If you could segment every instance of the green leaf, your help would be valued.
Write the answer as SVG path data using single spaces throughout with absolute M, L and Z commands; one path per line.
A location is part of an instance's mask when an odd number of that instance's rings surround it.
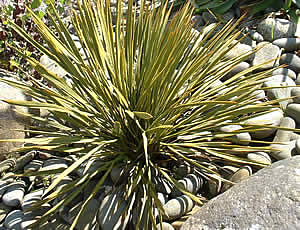
M 30 6 L 31 6 L 32 9 L 36 9 L 37 8 L 41 5 L 42 1 L 43 0 L 33 0 Z
M 136 117 L 147 120 L 153 118 L 153 116 L 151 114 L 144 112 L 133 111 L 133 113 Z

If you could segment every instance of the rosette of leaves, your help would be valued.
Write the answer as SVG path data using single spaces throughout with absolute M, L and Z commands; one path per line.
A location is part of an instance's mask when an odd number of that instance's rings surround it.
M 224 165 L 242 165 L 249 164 L 259 168 L 266 165 L 245 159 L 245 153 L 259 151 L 269 151 L 268 147 L 256 146 L 254 141 L 244 145 L 234 143 L 233 136 L 238 133 L 251 132 L 270 127 L 266 126 L 244 125 L 247 119 L 267 113 L 275 109 L 272 104 L 277 101 L 258 103 L 253 92 L 259 89 L 264 78 L 273 71 L 253 73 L 259 66 L 252 67 L 213 87 L 216 82 L 230 72 L 235 66 L 249 57 L 253 53 L 248 53 L 233 59 L 226 59 L 225 55 L 234 47 L 233 42 L 241 34 L 234 29 L 239 22 L 228 24 L 213 36 L 214 27 L 210 27 L 198 34 L 193 31 L 191 20 L 193 10 L 189 2 L 170 20 L 170 10 L 166 4 L 154 10 L 142 0 L 138 14 L 132 0 L 129 1 L 127 15 L 123 18 L 121 1 L 118 1 L 116 24 L 112 24 L 110 1 L 78 1 L 79 12 L 74 12 L 72 20 L 76 33 L 79 38 L 85 55 L 84 59 L 52 4 L 48 17 L 56 27 L 52 31 L 40 18 L 29 9 L 37 29 L 47 45 L 46 47 L 37 42 L 21 28 L 11 21 L 10 26 L 42 53 L 48 56 L 68 73 L 68 82 L 50 71 L 37 60 L 31 57 L 26 57 L 27 61 L 49 82 L 50 88 L 33 78 L 31 86 L 25 83 L 6 80 L 1 80 L 21 89 L 33 98 L 33 101 L 5 100 L 9 104 L 49 110 L 50 116 L 46 118 L 26 114 L 43 125 L 26 131 L 36 136 L 27 139 L 10 141 L 24 141 L 29 144 L 18 151 L 37 150 L 46 150 L 59 156 L 75 155 L 78 159 L 68 168 L 60 173 L 45 191 L 42 201 L 36 203 L 36 207 L 59 198 L 58 202 L 36 222 L 32 226 L 39 226 L 57 213 L 60 208 L 69 204 L 91 181 L 97 178 L 98 182 L 89 195 L 83 202 L 78 213 L 69 229 L 74 229 L 80 216 L 101 187 L 113 168 L 121 168 L 124 172 L 123 179 L 114 186 L 113 191 L 118 193 L 127 205 L 121 214 L 124 221 L 124 228 L 134 209 L 138 209 L 137 228 L 147 229 L 149 225 L 156 229 L 156 220 L 154 210 L 158 210 L 160 223 L 164 210 L 158 198 L 153 177 L 162 177 L 196 202 L 201 203 L 201 198 L 184 190 L 177 181 L 173 166 L 180 162 L 194 167 L 196 172 L 208 179 L 221 176 L 216 169 Z M 55 189 L 62 179 L 84 165 L 86 174 L 60 189 Z M 231 124 L 240 124 L 243 128 L 230 133 L 221 132 L 220 127 Z M 104 162 L 97 169 L 88 170 L 94 160 Z M 58 173 L 50 170 L 47 174 Z

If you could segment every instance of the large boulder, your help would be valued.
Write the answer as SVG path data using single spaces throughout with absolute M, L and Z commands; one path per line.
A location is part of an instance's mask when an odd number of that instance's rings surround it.
M 188 219 L 183 225 L 181 230 L 210 230 L 229 229 L 233 230 L 244 229 L 300 229 L 300 156 L 296 156 L 285 160 L 279 161 L 266 168 L 261 170 L 252 176 L 238 184 L 234 185 L 231 189 L 213 199 L 206 204 L 195 214 Z
M 8 99 L 12 100 L 26 100 L 26 97 L 21 90 L 19 90 L 3 82 L 0 82 L 0 140 L 7 139 L 21 139 L 25 138 L 24 132 L 16 131 L 16 129 L 23 130 L 25 129 L 26 124 L 28 124 L 28 120 L 22 115 L 18 113 L 18 111 L 23 112 L 27 112 L 27 109 L 17 106 L 10 105 L 3 101 Z M 0 160 L 7 158 L 8 154 L 17 148 L 22 146 L 24 143 L 16 142 L 0 142 Z M 0 77 L 3 78 L 3 74 L 0 74 Z M 7 77 L 7 79 L 12 79 L 11 77 Z

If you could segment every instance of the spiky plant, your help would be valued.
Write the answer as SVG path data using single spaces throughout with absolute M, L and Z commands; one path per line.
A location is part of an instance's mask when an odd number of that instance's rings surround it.
M 229 23 L 214 35 L 212 26 L 199 34 L 193 32 L 191 21 L 192 8 L 188 3 L 169 21 L 171 10 L 165 5 L 157 9 L 146 6 L 143 0 L 138 12 L 131 0 L 129 0 L 127 16 L 123 19 L 121 1 L 118 1 L 116 23 L 113 27 L 109 0 L 89 1 L 78 2 L 79 12 L 74 12 L 72 20 L 77 35 L 83 48 L 86 59 L 83 58 L 67 29 L 53 7 L 47 14 L 55 27 L 52 31 L 31 11 L 39 32 L 47 44 L 47 48 L 34 41 L 24 30 L 10 21 L 10 26 L 42 53 L 48 56 L 67 72 L 67 81 L 52 73 L 37 60 L 26 56 L 28 61 L 52 87 L 49 87 L 34 79 L 31 84 L 6 80 L 1 80 L 23 90 L 27 94 L 32 96 L 33 101 L 5 101 L 11 104 L 50 111 L 50 117 L 38 117 L 27 114 L 30 118 L 44 124 L 29 130 L 34 137 L 22 140 L 30 144 L 19 150 L 47 150 L 60 156 L 76 155 L 78 159 L 67 169 L 61 172 L 46 190 L 42 200 L 37 206 L 60 198 L 58 202 L 32 226 L 38 226 L 54 215 L 62 207 L 70 203 L 92 179 L 98 178 L 98 183 L 82 204 L 80 210 L 71 227 L 73 230 L 79 218 L 108 176 L 113 168 L 123 168 L 123 179 L 115 185 L 114 190 L 127 204 L 122 213 L 124 228 L 134 209 L 138 209 L 137 228 L 147 229 L 151 223 L 156 223 L 154 209 L 158 210 L 161 223 L 164 210 L 158 198 L 153 178 L 158 177 L 164 178 L 197 203 L 201 203 L 200 198 L 184 190 L 177 181 L 172 166 L 179 162 L 194 167 L 197 173 L 208 179 L 219 175 L 216 169 L 223 165 L 241 165 L 250 164 L 262 168 L 264 164 L 247 160 L 243 155 L 255 151 L 268 150 L 268 147 L 259 147 L 246 143 L 235 144 L 234 135 L 245 132 L 251 132 L 268 126 L 245 125 L 245 120 L 274 110 L 270 102 L 257 104 L 254 92 L 259 89 L 268 72 L 252 73 L 259 67 L 252 67 L 213 87 L 214 83 L 232 70 L 236 65 L 249 57 L 250 53 L 229 60 L 224 56 L 233 48 L 234 40 L 239 38 L 239 33 L 235 29 L 238 23 Z M 58 190 L 55 189 L 62 179 L 84 165 L 86 174 Z M 221 126 L 239 123 L 243 128 L 230 133 L 220 131 Z M 103 162 L 102 166 L 94 170 L 87 170 L 95 159 Z M 50 171 L 42 173 L 53 174 L 59 171 Z

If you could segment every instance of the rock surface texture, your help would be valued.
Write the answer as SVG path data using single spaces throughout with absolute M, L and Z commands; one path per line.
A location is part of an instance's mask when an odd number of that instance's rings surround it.
M 300 229 L 300 156 L 296 156 L 291 158 L 274 163 L 269 167 L 261 170 L 257 173 L 246 180 L 234 186 L 229 190 L 206 204 L 195 214 L 188 219 L 183 225 L 181 230 L 198 230 L 202 229 L 209 230 L 229 229 L 233 230 L 244 229 Z

